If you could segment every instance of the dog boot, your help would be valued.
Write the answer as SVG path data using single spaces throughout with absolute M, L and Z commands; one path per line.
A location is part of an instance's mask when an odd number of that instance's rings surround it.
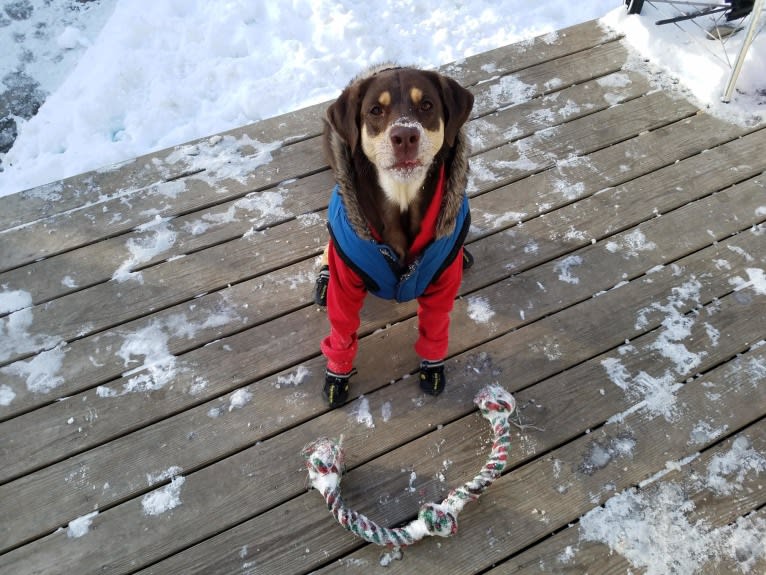
M 462 264 L 463 270 L 468 270 L 473 266 L 474 262 L 474 258 L 470 252 L 463 246 L 462 255 Z
M 329 267 L 325 265 L 320 269 L 319 274 L 315 282 L 314 296 L 314 300 L 317 305 L 323 307 L 327 306 L 327 292 L 330 276 Z
M 350 372 L 343 374 L 336 373 L 327 369 L 326 374 L 323 392 L 325 397 L 328 402 L 330 408 L 335 408 L 344 404 L 348 398 L 349 386 L 349 378 L 356 373 L 356 369 L 352 369 Z
M 446 383 L 443 361 L 434 361 L 422 360 L 420 365 L 419 380 L 422 391 L 435 396 L 440 394 L 444 390 Z

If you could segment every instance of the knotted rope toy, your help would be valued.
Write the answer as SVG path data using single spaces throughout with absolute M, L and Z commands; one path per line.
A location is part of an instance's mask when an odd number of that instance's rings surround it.
M 409 546 L 428 535 L 448 537 L 457 533 L 457 516 L 466 504 L 477 499 L 501 474 L 507 462 L 507 454 L 510 443 L 510 427 L 509 418 L 515 408 L 515 401 L 511 394 L 499 385 L 489 385 L 482 389 L 473 400 L 483 417 L 490 422 L 494 436 L 492 448 L 486 463 L 475 477 L 461 486 L 452 490 L 441 503 L 426 503 L 421 507 L 417 518 L 405 526 L 396 528 L 388 528 L 380 526 L 366 516 L 346 507 L 340 493 L 341 476 L 345 470 L 343 452 L 339 443 L 327 438 L 320 438 L 306 445 L 300 454 L 305 458 L 310 483 L 324 498 L 330 511 L 341 526 L 367 541 L 379 545 L 397 547 Z

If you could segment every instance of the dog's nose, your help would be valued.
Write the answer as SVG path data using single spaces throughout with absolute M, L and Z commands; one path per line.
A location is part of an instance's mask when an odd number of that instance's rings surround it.
M 420 133 L 417 128 L 409 126 L 394 126 L 390 132 L 390 139 L 395 152 L 406 156 L 415 151 L 419 142 L 420 137 Z

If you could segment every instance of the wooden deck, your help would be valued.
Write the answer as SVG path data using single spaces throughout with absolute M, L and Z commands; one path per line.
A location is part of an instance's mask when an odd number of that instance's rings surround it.
M 641 573 L 618 549 L 586 538 L 580 518 L 625 491 L 650 499 L 662 489 L 678 486 L 692 504 L 684 512 L 689 524 L 718 529 L 738 521 L 763 522 L 766 491 L 761 465 L 766 454 L 766 232 L 766 128 L 737 126 L 709 116 L 678 94 L 656 89 L 616 36 L 592 22 L 486 53 L 444 68 L 474 92 L 470 193 L 473 219 L 469 243 L 477 263 L 466 275 L 453 317 L 447 391 L 437 399 L 421 395 L 415 380 L 415 307 L 367 298 L 352 401 L 329 412 L 320 394 L 324 366 L 318 343 L 328 329 L 325 314 L 311 303 L 318 256 L 327 236 L 323 217 L 333 182 L 319 145 L 321 105 L 0 200 L 0 573 L 19 575 L 75 573 L 143 574 L 454 573 Z M 456 537 L 419 542 L 385 568 L 386 549 L 365 544 L 335 524 L 318 493 L 308 490 L 300 449 L 318 436 L 343 436 L 348 472 L 342 487 L 348 504 L 388 526 L 410 521 L 424 501 L 437 501 L 477 472 L 488 454 L 489 429 L 471 402 L 477 390 L 495 381 L 516 395 L 521 428 L 513 432 L 510 467 L 479 502 L 465 508 Z M 700 483 L 716 457 L 747 447 L 754 465 L 722 478 L 738 484 L 727 492 Z M 703 567 L 706 573 L 740 572 L 726 554 Z M 766 558 L 753 556 L 751 573 L 766 573 Z

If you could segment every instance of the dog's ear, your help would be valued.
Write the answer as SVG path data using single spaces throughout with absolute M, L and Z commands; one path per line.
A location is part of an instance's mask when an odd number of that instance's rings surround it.
M 330 126 L 349 146 L 351 153 L 355 151 L 359 138 L 359 130 L 358 121 L 361 93 L 359 84 L 352 84 L 343 91 L 336 101 L 329 106 L 326 113 L 326 120 Z
M 450 147 L 454 146 L 457 135 L 460 129 L 467 120 L 471 112 L 474 100 L 474 95 L 453 79 L 443 76 L 439 76 L 440 85 L 446 118 L 445 123 L 445 141 Z

